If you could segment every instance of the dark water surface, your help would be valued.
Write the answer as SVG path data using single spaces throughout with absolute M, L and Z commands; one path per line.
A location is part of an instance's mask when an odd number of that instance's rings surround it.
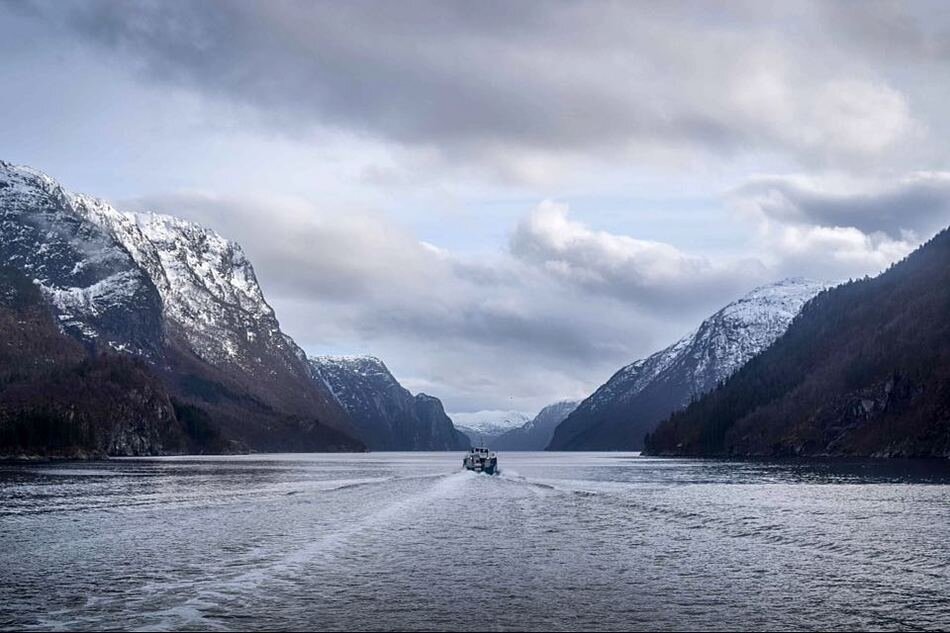
M 0 467 L 0 628 L 11 629 L 517 629 L 950 629 L 950 463 L 894 462 L 735 463 L 718 461 L 659 460 L 621 454 L 502 453 L 498 478 L 460 472 L 461 454 L 375 454 L 363 455 L 288 455 L 138 460 Z

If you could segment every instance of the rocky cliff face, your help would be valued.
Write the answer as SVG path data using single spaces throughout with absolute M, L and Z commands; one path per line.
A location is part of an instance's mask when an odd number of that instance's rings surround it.
M 797 455 L 950 456 L 950 301 L 950 231 L 945 231 L 879 277 L 848 283 L 823 293 L 807 304 L 782 338 L 734 374 L 725 384 L 660 425 L 647 441 L 647 451 L 657 454 L 688 455 Z
M 253 269 L 239 246 L 198 225 L 167 216 L 124 213 L 95 198 L 69 192 L 52 179 L 32 169 L 0 163 L 0 262 L 24 273 L 41 287 L 62 329 L 94 352 L 109 350 L 131 354 L 147 360 L 175 397 L 187 405 L 201 408 L 231 439 L 261 450 L 307 450 L 359 448 L 345 433 L 350 428 L 346 414 L 324 385 L 313 381 L 303 351 L 282 331 L 255 278 Z
M 580 402 L 574 401 L 562 401 L 544 407 L 533 419 L 522 426 L 506 432 L 493 441 L 492 447 L 497 450 L 522 451 L 540 451 L 545 449 L 550 443 L 557 426 L 567 418 L 569 414 L 575 410 Z
M 422 393 L 414 395 L 415 418 L 422 424 L 412 424 L 411 428 L 418 429 L 413 444 L 417 446 L 430 446 L 426 450 L 459 450 L 466 451 L 472 446 L 468 437 L 456 429 L 447 415 L 441 402 L 438 398 Z
M 194 353 L 204 361 L 219 367 L 233 366 L 259 379 L 271 372 L 274 366 L 303 378 L 307 376 L 306 367 L 300 362 L 301 350 L 282 333 L 273 310 L 265 300 L 251 265 L 239 245 L 202 226 L 166 215 L 121 213 L 101 201 L 79 196 L 77 207 L 89 221 L 100 227 L 120 245 L 148 275 L 160 294 L 168 336 L 178 337 Z
M 133 456 L 202 451 L 213 447 L 210 441 L 198 441 L 177 418 L 172 400 L 161 382 L 149 370 L 144 361 L 115 351 L 92 355 L 78 342 L 61 332 L 39 288 L 17 270 L 0 267 L 0 455 L 8 457 L 29 456 L 74 457 L 114 455 Z
M 549 448 L 553 450 L 640 450 L 644 438 L 661 420 L 726 379 L 755 355 L 767 347 L 783 333 L 804 304 L 828 284 L 802 279 L 788 279 L 775 284 L 761 287 L 727 306 L 703 322 L 698 329 L 667 348 L 623 368 L 572 412 L 557 428 Z
M 83 199 L 68 192 L 49 177 L 33 170 L 0 162 L 0 264 L 16 268 L 36 282 L 52 305 L 57 319 L 64 330 L 88 346 L 101 350 L 127 351 L 151 358 L 160 356 L 163 345 L 162 300 L 154 284 L 125 248 L 88 218 L 88 205 Z
M 372 356 L 340 357 L 325 356 L 310 358 L 310 364 L 314 378 L 327 386 L 352 419 L 359 437 L 373 450 L 466 450 L 469 445 L 466 437 L 457 431 L 437 398 L 423 394 L 413 395 L 398 382 L 382 361 Z

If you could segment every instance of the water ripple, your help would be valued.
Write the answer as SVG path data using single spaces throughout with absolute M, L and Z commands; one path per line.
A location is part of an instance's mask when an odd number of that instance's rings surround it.
M 502 475 L 493 478 L 459 471 L 455 454 L 292 455 L 126 460 L 80 464 L 0 466 L 0 629 L 69 630 L 133 629 L 186 630 L 332 629 L 347 630 L 689 630 L 816 629 L 937 630 L 950 628 L 950 466 L 945 462 L 736 462 L 644 459 L 633 454 L 502 454 Z

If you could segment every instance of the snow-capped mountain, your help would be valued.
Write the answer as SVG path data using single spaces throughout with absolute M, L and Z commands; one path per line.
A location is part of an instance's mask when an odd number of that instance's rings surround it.
M 347 415 L 323 384 L 313 380 L 303 352 L 281 329 L 275 315 L 265 300 L 251 266 L 240 246 L 199 225 L 169 216 L 120 212 L 102 200 L 70 192 L 46 174 L 0 161 L 0 264 L 12 266 L 33 279 L 48 299 L 63 330 L 93 349 L 127 352 L 148 358 L 165 376 L 177 398 L 214 412 L 234 430 L 242 442 L 264 448 L 284 430 L 302 429 L 301 436 L 314 435 L 315 424 L 348 429 Z M 284 449 L 293 438 L 288 436 L 276 443 Z
M 499 450 L 524 451 L 537 451 L 544 450 L 550 442 L 557 426 L 578 406 L 579 402 L 575 401 L 560 401 L 545 407 L 531 420 L 522 426 L 509 430 L 493 441 L 492 448 Z
M 68 333 L 91 345 L 104 349 L 125 350 L 151 357 L 159 355 L 163 344 L 162 299 L 150 278 L 123 246 L 89 219 L 88 208 L 82 198 L 67 191 L 46 175 L 31 169 L 0 162 L 0 262 L 20 270 L 38 285 L 51 303 L 61 327 Z
M 548 449 L 553 450 L 582 450 L 641 449 L 644 436 L 672 412 L 678 410 L 728 377 L 755 355 L 769 346 L 784 332 L 805 303 L 831 284 L 799 278 L 793 278 L 757 288 L 742 298 L 728 305 L 702 323 L 697 329 L 667 348 L 621 369 L 593 394 L 579 405 L 557 428 Z
M 94 340 L 104 334 L 97 330 L 97 317 L 111 307 L 122 307 L 157 289 L 164 319 L 185 338 L 191 349 L 208 362 L 237 362 L 248 366 L 257 360 L 246 349 L 261 343 L 275 349 L 288 348 L 288 342 L 280 332 L 274 312 L 265 301 L 253 271 L 240 246 L 199 225 L 169 216 L 120 212 L 102 200 L 70 192 L 45 175 L 29 168 L 0 163 L 0 177 L 5 185 L 0 190 L 0 215 L 3 219 L 3 243 L 9 262 L 34 273 L 41 287 L 52 298 L 64 325 L 82 324 L 77 333 Z M 109 340 L 113 347 L 122 348 L 122 342 Z M 153 309 L 154 301 L 146 301 L 144 308 Z
M 438 398 L 421 393 L 414 396 L 398 382 L 381 360 L 372 356 L 324 356 L 309 358 L 310 366 L 315 378 L 325 383 L 337 400 L 350 415 L 360 437 L 372 450 L 467 450 L 469 443 L 466 437 L 456 430 Z
M 162 297 L 164 315 L 170 325 L 178 330 L 193 350 L 206 361 L 214 363 L 237 363 L 250 372 L 260 359 L 250 349 L 261 347 L 274 352 L 297 355 L 281 332 L 273 311 L 264 298 L 251 266 L 239 245 L 202 226 L 166 215 L 121 213 L 97 200 L 81 199 L 81 208 L 87 209 L 87 217 L 112 235 L 148 273 Z
M 651 454 L 689 456 L 771 457 L 848 456 L 950 458 L 950 271 L 950 229 L 945 229 L 880 275 L 844 283 L 820 295 L 806 305 L 782 337 L 729 378 L 723 385 L 669 418 L 651 432 L 645 447 Z
M 451 415 L 457 429 L 465 433 L 474 444 L 492 445 L 494 440 L 508 431 L 522 426 L 531 421 L 532 416 L 520 411 L 484 410 L 475 412 L 455 413 Z

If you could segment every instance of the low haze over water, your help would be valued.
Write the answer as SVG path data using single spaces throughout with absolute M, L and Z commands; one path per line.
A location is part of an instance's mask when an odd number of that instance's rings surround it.
M 461 453 L 288 455 L 156 459 L 0 467 L 0 627 L 7 629 L 423 629 L 427 630 L 580 629 L 950 629 L 950 466 L 945 462 L 743 462 L 660 460 L 629 454 L 501 453 L 502 475 L 493 477 L 461 471 Z

